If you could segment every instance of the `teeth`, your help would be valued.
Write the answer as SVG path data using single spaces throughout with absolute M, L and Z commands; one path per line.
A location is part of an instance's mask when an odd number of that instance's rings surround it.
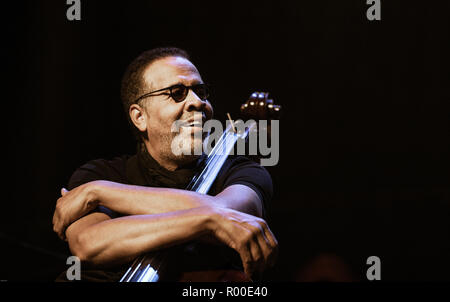
M 201 123 L 197 122 L 195 122 L 191 123 L 184 126 L 191 127 L 201 127 Z

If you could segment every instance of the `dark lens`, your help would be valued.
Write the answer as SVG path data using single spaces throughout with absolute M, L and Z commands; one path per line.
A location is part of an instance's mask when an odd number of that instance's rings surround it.
M 176 85 L 171 88 L 171 96 L 176 102 L 180 102 L 184 100 L 186 97 L 188 93 L 188 88 L 183 85 Z
M 205 100 L 208 98 L 209 94 L 208 88 L 206 84 L 198 84 L 200 85 L 195 85 L 192 89 L 195 93 L 200 99 Z

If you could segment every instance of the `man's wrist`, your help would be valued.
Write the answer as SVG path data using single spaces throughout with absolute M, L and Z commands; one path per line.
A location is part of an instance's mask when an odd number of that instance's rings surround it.
M 100 181 L 93 181 L 86 184 L 87 185 L 86 190 L 86 199 L 89 204 L 93 204 L 100 205 L 102 192 L 104 188 L 104 184 L 103 181 L 99 180 Z
M 205 211 L 203 223 L 204 229 L 209 233 L 213 235 L 217 227 L 218 220 L 220 215 L 215 207 L 213 206 L 207 205 L 209 206 L 205 206 L 199 207 Z

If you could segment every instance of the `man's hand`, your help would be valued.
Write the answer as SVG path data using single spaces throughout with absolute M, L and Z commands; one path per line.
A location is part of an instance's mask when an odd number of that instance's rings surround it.
M 274 265 L 278 249 L 278 243 L 267 224 L 263 219 L 231 209 L 214 207 L 212 216 L 212 223 L 210 223 L 209 228 L 215 237 L 239 253 L 243 264 L 245 273 L 250 277 L 255 273 L 262 273 L 268 267 Z
M 93 197 L 88 183 L 80 186 L 68 192 L 65 188 L 61 188 L 61 197 L 57 201 L 53 219 L 53 228 L 54 230 L 62 240 L 66 240 L 65 231 L 70 224 L 97 207 L 98 202 Z
M 149 229 L 141 234 L 145 239 L 139 239 L 139 244 L 126 251 L 135 254 L 145 250 L 151 250 L 159 247 L 159 241 L 164 241 L 164 245 L 168 244 L 167 233 L 168 228 L 166 220 L 170 221 L 175 243 L 186 235 L 186 226 L 181 226 L 185 223 L 199 223 L 201 216 L 208 216 L 207 223 L 197 228 L 198 236 L 209 234 L 235 250 L 239 253 L 246 273 L 249 277 L 262 271 L 275 263 L 278 243 L 265 221 L 259 217 L 226 207 L 231 206 L 241 209 L 248 209 L 249 205 L 235 200 L 236 190 L 242 193 L 238 195 L 247 200 L 252 200 L 258 197 L 253 191 L 244 187 L 231 186 L 215 197 L 207 196 L 202 200 L 192 192 L 169 189 L 138 188 L 106 182 L 92 182 L 80 186 L 70 191 L 63 189 L 57 203 L 53 219 L 54 230 L 62 240 L 66 240 L 65 231 L 73 222 L 78 221 L 77 229 L 82 231 L 86 228 L 83 224 L 91 225 L 91 221 L 80 219 L 101 204 L 106 207 L 126 215 L 120 219 L 113 219 L 108 223 L 96 228 L 90 228 L 89 235 L 82 237 L 92 240 L 87 247 L 94 250 L 93 254 L 110 249 L 106 254 L 110 256 L 116 254 L 123 258 L 124 252 L 122 245 L 114 246 L 124 238 L 130 239 L 129 231 L 135 236 L 136 231 L 144 226 Z M 199 216 L 193 220 L 189 211 L 200 211 Z M 173 224 L 186 215 L 180 222 L 180 234 Z M 161 204 L 170 204 L 165 208 L 161 208 Z M 162 198 L 167 203 L 161 203 Z

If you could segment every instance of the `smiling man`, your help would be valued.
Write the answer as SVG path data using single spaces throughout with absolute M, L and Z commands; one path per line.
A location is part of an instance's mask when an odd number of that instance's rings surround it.
M 195 135 L 202 130 L 197 120 L 205 121 L 212 118 L 213 110 L 208 100 L 208 90 L 195 66 L 191 62 L 186 52 L 177 48 L 157 48 L 143 53 L 130 64 L 123 78 L 121 93 L 125 110 L 138 140 L 137 154 L 108 160 L 101 159 L 91 161 L 76 170 L 69 181 L 68 190 L 63 189 L 57 202 L 53 222 L 55 233 L 68 242 L 71 253 L 81 259 L 83 271 L 81 279 L 87 281 L 117 281 L 134 258 L 144 253 L 181 245 L 192 241 L 201 242 L 212 249 L 217 249 L 221 252 L 207 253 L 210 257 L 197 257 L 205 262 L 212 261 L 215 268 L 235 268 L 236 262 L 229 252 L 237 251 L 239 262 L 248 277 L 261 272 L 274 263 L 278 243 L 264 219 L 265 208 L 272 195 L 272 182 L 269 174 L 264 168 L 242 156 L 231 157 L 227 160 L 208 194 L 201 194 L 184 189 L 200 168 L 204 155 L 196 155 L 192 152 L 173 153 L 171 148 L 173 144 L 192 151 L 202 143 L 204 136 Z M 182 123 L 179 132 L 172 132 L 172 124 L 178 121 Z M 190 261 L 188 270 L 196 270 L 195 263 L 202 267 L 201 261 Z

